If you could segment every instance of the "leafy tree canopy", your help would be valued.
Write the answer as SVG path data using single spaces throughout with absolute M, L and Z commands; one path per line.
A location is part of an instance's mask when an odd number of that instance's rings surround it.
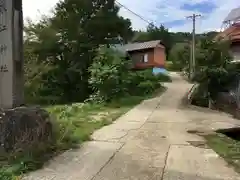
M 126 19 L 118 15 L 119 9 L 114 0 L 63 0 L 56 4 L 53 17 L 43 17 L 41 21 L 35 24 L 29 21 L 27 26 L 25 28 L 26 37 L 25 38 L 25 46 L 28 46 L 28 51 L 36 60 L 36 62 L 46 64 L 53 66 L 48 72 L 42 75 L 44 81 L 39 93 L 44 96 L 50 94 L 60 98 L 63 101 L 76 101 L 83 100 L 88 97 L 91 92 L 91 89 L 88 84 L 89 74 L 88 70 L 96 54 L 96 50 L 101 44 L 108 45 L 116 43 L 129 41 L 132 37 L 132 31 L 130 19 Z

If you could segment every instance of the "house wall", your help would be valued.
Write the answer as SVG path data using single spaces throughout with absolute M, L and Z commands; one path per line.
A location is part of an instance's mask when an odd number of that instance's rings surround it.
M 236 42 L 232 44 L 231 47 L 230 52 L 233 58 L 233 61 L 237 61 L 240 62 L 240 42 L 236 43 Z
M 133 67 L 137 69 L 151 68 L 154 67 L 164 67 L 165 59 L 165 53 L 164 48 L 160 47 L 156 47 L 158 48 L 154 48 L 145 50 L 129 52 L 130 56 L 133 61 Z M 148 54 L 148 62 L 144 62 L 144 55 L 147 54 Z
M 129 52 L 130 56 L 133 61 L 133 67 L 138 69 L 151 67 L 152 66 L 154 65 L 154 49 L 148 49 L 150 50 L 145 50 L 137 51 Z M 148 56 L 148 62 L 144 62 L 144 55 L 147 54 Z
M 163 67 L 165 66 L 166 56 L 165 52 L 165 48 L 160 47 L 156 47 L 154 50 L 154 61 L 156 65 L 156 67 Z

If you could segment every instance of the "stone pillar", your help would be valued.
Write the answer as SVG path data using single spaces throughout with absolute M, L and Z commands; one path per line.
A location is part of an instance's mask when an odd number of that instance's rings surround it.
M 23 49 L 22 51 L 23 45 L 23 37 L 22 28 L 23 24 L 22 15 L 22 0 L 0 0 L 0 108 L 12 108 L 23 104 Z
M 14 4 L 13 11 L 14 9 L 13 16 L 13 38 L 14 44 L 13 48 L 14 50 L 13 55 L 14 53 L 13 60 L 13 106 L 16 107 L 22 105 L 24 102 L 24 73 L 23 44 L 23 19 L 22 4 L 22 0 L 13 0 L 13 6 Z

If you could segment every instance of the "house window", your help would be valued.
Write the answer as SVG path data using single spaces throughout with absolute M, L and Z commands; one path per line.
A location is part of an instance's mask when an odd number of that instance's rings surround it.
M 148 61 L 148 54 L 144 54 L 143 61 L 145 63 L 149 62 Z

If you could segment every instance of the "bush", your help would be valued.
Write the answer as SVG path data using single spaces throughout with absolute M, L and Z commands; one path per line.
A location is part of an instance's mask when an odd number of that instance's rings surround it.
M 177 72 L 182 70 L 183 66 L 182 68 L 181 62 L 175 62 L 167 61 L 166 64 L 166 69 L 169 71 L 177 71 Z
M 123 81 L 122 77 L 123 77 L 127 69 L 127 63 L 124 59 L 120 57 L 120 54 L 118 54 L 114 51 L 110 49 L 103 47 L 99 49 L 98 55 L 94 58 L 94 62 L 93 63 L 89 69 L 91 76 L 90 75 L 89 83 L 93 89 L 94 92 L 91 97 L 92 99 L 100 101 L 107 101 L 110 99 L 115 98 L 124 92 L 124 87 L 122 87 Z
M 94 93 L 92 95 L 89 100 L 101 102 L 112 101 L 110 100 L 121 98 L 119 97 L 130 95 L 142 95 L 150 93 L 160 86 L 159 80 L 157 76 L 154 76 L 150 70 L 138 71 L 132 71 L 129 69 L 131 61 L 126 59 L 127 58 L 117 51 L 104 47 L 99 49 L 98 55 L 95 58 L 93 63 L 89 69 L 90 74 L 90 78 L 89 83 L 93 89 Z
M 129 94 L 134 95 L 146 95 L 153 92 L 155 90 L 160 87 L 160 83 L 158 78 L 159 77 L 152 74 L 152 71 L 148 70 L 145 70 L 141 71 L 133 72 L 131 73 L 135 75 L 133 76 L 132 81 L 133 82 L 129 88 Z
M 166 74 L 159 74 L 158 73 L 157 78 L 160 82 L 172 82 L 172 79 L 170 78 L 171 77 Z
M 209 103 L 208 105 L 209 101 L 208 103 L 208 94 L 206 84 L 199 84 L 199 85 L 196 89 L 192 99 L 192 104 L 195 105 L 203 107 L 208 107 Z
M 186 43 L 176 43 L 172 48 L 170 52 L 169 59 L 170 61 L 167 62 L 167 69 L 170 71 L 182 71 L 184 68 L 189 66 L 189 61 L 191 56 L 190 55 L 190 49 L 188 44 Z

